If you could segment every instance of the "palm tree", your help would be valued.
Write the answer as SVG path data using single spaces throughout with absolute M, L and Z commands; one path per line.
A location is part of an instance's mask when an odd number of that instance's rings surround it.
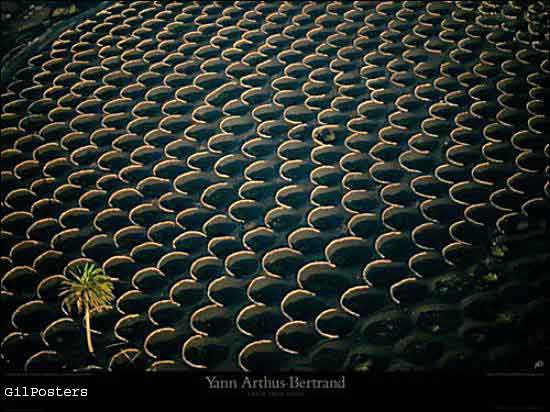
M 108 307 L 114 298 L 113 289 L 113 279 L 105 274 L 103 270 L 93 264 L 86 263 L 85 265 L 69 270 L 69 274 L 75 279 L 67 279 L 62 282 L 64 289 L 59 295 L 63 298 L 62 305 L 69 311 L 76 306 L 77 312 L 80 314 L 84 313 L 88 350 L 92 355 L 94 351 L 91 338 L 90 317 L 90 310 L 100 311 Z

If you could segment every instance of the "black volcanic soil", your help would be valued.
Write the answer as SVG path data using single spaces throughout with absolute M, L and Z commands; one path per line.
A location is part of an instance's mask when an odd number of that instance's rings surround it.
M 530 370 L 547 346 L 549 182 L 548 81 L 550 73 L 547 5 L 542 2 L 338 2 L 134 2 L 115 2 L 97 12 L 67 16 L 67 27 L 36 49 L 19 48 L 19 59 L 8 62 L 15 72 L 2 90 L 1 168 L 2 172 L 1 268 L 2 308 L 1 365 L 10 371 L 143 370 L 208 368 L 214 370 L 336 370 L 467 369 Z M 68 269 L 92 261 L 115 279 L 116 300 L 108 310 L 91 315 L 96 356 L 87 355 L 82 318 L 62 310 L 58 293 Z

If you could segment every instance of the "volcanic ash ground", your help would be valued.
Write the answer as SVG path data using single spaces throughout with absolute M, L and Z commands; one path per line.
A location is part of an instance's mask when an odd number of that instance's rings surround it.
M 1 154 L 2 184 L 2 367 L 14 371 L 103 369 L 318 370 L 349 369 L 378 370 L 522 366 L 539 349 L 548 291 L 549 127 L 543 107 L 549 102 L 548 7 L 541 2 L 246 2 L 136 2 L 111 3 L 97 14 L 75 22 L 49 44 L 42 44 L 3 87 Z M 87 354 L 82 316 L 62 310 L 59 290 L 69 270 L 91 261 L 116 279 L 114 306 L 91 314 L 95 358 Z

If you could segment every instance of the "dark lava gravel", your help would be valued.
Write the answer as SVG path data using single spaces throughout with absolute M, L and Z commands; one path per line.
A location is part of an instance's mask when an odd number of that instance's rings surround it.
M 548 5 L 541 2 L 263 2 L 135 2 L 117 2 L 65 31 L 42 52 L 27 60 L 2 92 L 1 168 L 2 172 L 2 366 L 9 370 L 149 369 L 278 370 L 469 368 L 511 366 L 539 348 L 548 288 L 547 226 L 549 206 L 549 119 L 543 110 L 549 99 Z M 91 316 L 96 358 L 87 355 L 82 318 L 62 310 L 58 294 L 61 282 L 71 267 L 93 261 L 116 279 L 114 307 Z

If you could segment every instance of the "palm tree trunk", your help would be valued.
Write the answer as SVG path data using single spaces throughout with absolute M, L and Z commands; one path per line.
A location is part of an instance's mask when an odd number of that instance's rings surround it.
M 94 353 L 91 336 L 90 319 L 90 315 L 89 308 L 87 304 L 85 304 L 85 322 L 86 332 L 87 344 L 89 352 L 92 354 Z

